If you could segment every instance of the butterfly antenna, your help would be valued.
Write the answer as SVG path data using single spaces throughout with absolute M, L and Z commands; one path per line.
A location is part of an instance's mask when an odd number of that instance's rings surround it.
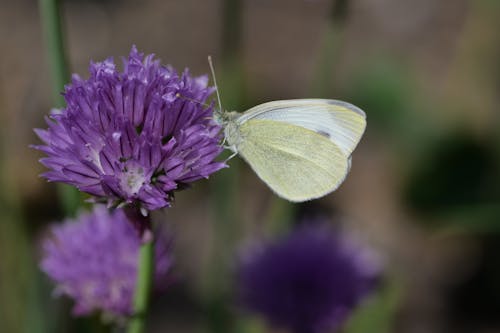
M 221 100 L 216 79 L 215 72 L 211 56 L 208 56 L 208 61 L 211 72 L 213 79 L 217 97 L 220 110 L 222 112 L 223 109 L 222 108 Z

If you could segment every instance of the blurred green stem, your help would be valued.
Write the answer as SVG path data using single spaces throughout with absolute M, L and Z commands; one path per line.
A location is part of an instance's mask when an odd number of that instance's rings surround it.
M 57 0 L 39 0 L 40 17 L 43 30 L 47 57 L 50 69 L 52 84 L 53 103 L 55 107 L 64 107 L 64 99 L 61 94 L 65 84 L 69 78 L 69 74 L 65 52 L 59 1 Z M 74 216 L 79 206 L 80 198 L 79 192 L 75 188 L 60 184 L 58 188 L 59 199 L 66 215 Z
M 234 323 L 228 303 L 231 287 L 230 271 L 228 266 L 240 231 L 239 205 L 238 198 L 238 182 L 240 174 L 238 159 L 234 159 L 230 161 L 231 168 L 220 173 L 214 180 L 213 204 L 214 210 L 214 246 L 206 283 L 206 296 L 209 332 L 216 333 L 234 332 L 232 327 Z M 241 47 L 243 4 L 243 0 L 223 0 L 222 7 L 221 54 L 221 67 L 215 67 L 223 70 L 218 72 L 219 82 L 219 90 L 224 100 L 225 110 L 241 109 L 243 97 L 243 79 L 241 61 Z
M 324 39 L 322 48 L 319 53 L 317 63 L 316 73 L 313 80 L 311 89 L 313 95 L 322 96 L 326 97 L 331 95 L 334 84 L 335 70 L 338 58 L 338 50 L 341 50 L 344 34 L 343 32 L 345 24 L 348 18 L 349 10 L 349 0 L 334 0 L 331 8 L 329 24 L 327 26 L 324 32 Z
M 154 268 L 154 242 L 152 239 L 141 244 L 139 255 L 139 262 L 134 300 L 134 315 L 130 321 L 128 328 L 127 333 L 143 333 L 145 330 L 145 323 L 150 297 L 152 287 Z
M 242 31 L 243 27 L 242 22 L 242 17 L 243 13 L 242 9 L 243 5 L 242 0 L 224 0 L 222 13 L 223 17 L 222 42 L 222 61 L 225 63 L 239 61 L 242 48 Z
M 343 25 L 348 15 L 349 5 L 349 0 L 334 0 L 333 6 L 332 7 L 331 16 L 332 24 L 339 26 Z
M 228 262 L 230 261 L 238 234 L 239 226 L 239 220 L 237 214 L 239 205 L 237 199 L 239 195 L 237 190 L 238 186 L 239 162 L 235 159 L 231 161 L 231 167 L 220 174 L 214 180 L 213 200 L 214 214 L 214 247 L 207 280 L 208 314 L 209 332 L 216 333 L 224 333 L 233 331 L 231 328 L 232 321 L 229 308 L 227 307 L 231 281 L 228 268 Z
M 290 223 L 294 221 L 297 211 L 298 206 L 290 202 L 280 198 L 274 196 L 270 199 L 270 203 L 265 219 L 265 228 L 266 234 L 273 235 L 277 235 L 285 233 L 290 227 Z
M 52 90 L 54 102 L 56 107 L 62 107 L 64 104 L 64 100 L 61 93 L 69 77 L 69 73 L 67 63 L 64 47 L 61 18 L 60 11 L 59 0 L 39 0 L 41 20 L 44 35 L 46 50 L 52 78 Z

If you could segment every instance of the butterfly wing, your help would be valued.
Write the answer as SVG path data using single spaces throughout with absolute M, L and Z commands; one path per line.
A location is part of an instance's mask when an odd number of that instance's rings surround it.
M 279 196 L 293 202 L 300 202 L 321 197 L 337 189 L 347 175 L 349 168 L 349 159 L 337 145 L 333 143 L 326 137 L 306 128 L 272 120 L 254 118 L 246 121 L 238 127 L 242 139 L 238 149 L 239 154 L 246 160 L 261 179 Z
M 366 115 L 362 110 L 351 104 L 342 101 L 323 99 L 297 99 L 289 100 L 273 101 L 258 105 L 248 110 L 237 118 L 237 122 L 241 125 L 250 120 L 255 119 L 271 120 L 290 124 L 306 128 L 322 135 L 326 137 L 335 144 L 339 146 L 345 156 L 350 156 L 352 152 L 360 140 L 366 126 Z

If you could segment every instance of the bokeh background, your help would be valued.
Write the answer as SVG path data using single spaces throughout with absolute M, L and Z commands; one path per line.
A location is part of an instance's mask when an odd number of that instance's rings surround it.
M 86 77 L 89 61 L 126 55 L 133 44 L 180 69 L 188 66 L 194 74 L 208 73 L 207 54 L 214 58 L 224 109 L 242 111 L 258 103 L 278 99 L 313 97 L 334 98 L 350 101 L 367 111 L 368 129 L 353 156 L 352 172 L 338 191 L 313 203 L 293 206 L 275 197 L 239 158 L 231 159 L 229 168 L 177 195 L 175 207 L 158 215 L 175 235 L 176 272 L 178 279 L 167 293 L 155 299 L 149 321 L 151 332 L 271 332 L 260 320 L 242 312 L 233 300 L 232 268 L 239 248 L 251 239 L 284 233 L 304 212 L 323 212 L 336 224 L 355 233 L 381 255 L 385 266 L 385 282 L 345 327 L 344 332 L 397 333 L 431 332 L 482 333 L 500 332 L 500 133 L 500 2 L 496 0 L 210 0 L 200 1 L 62 0 L 67 55 L 72 71 Z M 27 146 L 38 141 L 31 128 L 44 126 L 43 117 L 53 106 L 51 83 L 36 0 L 1 1 L 0 6 L 0 139 L 0 333 L 98 332 L 97 318 L 73 320 L 70 316 L 71 301 L 51 297 L 53 286 L 39 270 L 40 240 L 48 224 L 63 217 L 55 186 L 37 177 L 44 168 L 36 161 L 42 156 Z

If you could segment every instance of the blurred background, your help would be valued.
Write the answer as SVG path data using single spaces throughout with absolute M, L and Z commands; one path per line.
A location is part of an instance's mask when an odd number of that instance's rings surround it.
M 313 203 L 294 206 L 279 199 L 236 157 L 228 168 L 176 196 L 176 205 L 158 216 L 174 231 L 177 281 L 164 295 L 154 299 L 149 323 L 151 332 L 269 332 L 258 319 L 240 311 L 232 298 L 232 269 L 237 251 L 248 240 L 280 234 L 286 230 L 305 212 L 323 212 L 336 224 L 357 234 L 384 259 L 385 283 L 346 326 L 344 332 L 426 332 L 487 333 L 500 332 L 500 138 L 500 2 L 496 0 L 236 0 L 174 1 L 62 0 L 68 61 L 72 71 L 86 77 L 89 61 L 127 55 L 132 45 L 180 69 L 188 66 L 194 75 L 208 73 L 207 55 L 213 55 L 224 109 L 242 111 L 261 102 L 279 99 L 314 97 L 343 99 L 357 105 L 367 112 L 368 130 L 354 154 L 351 173 L 339 190 Z M 56 187 L 37 177 L 44 169 L 37 161 L 42 155 L 27 146 L 38 141 L 31 128 L 45 126 L 43 118 L 53 106 L 50 78 L 36 0 L 5 1 L 0 2 L 0 120 L 3 127 L 0 133 L 0 332 L 98 332 L 97 318 L 71 320 L 70 301 L 51 297 L 53 286 L 39 270 L 40 239 L 49 224 L 64 217 L 57 198 Z

